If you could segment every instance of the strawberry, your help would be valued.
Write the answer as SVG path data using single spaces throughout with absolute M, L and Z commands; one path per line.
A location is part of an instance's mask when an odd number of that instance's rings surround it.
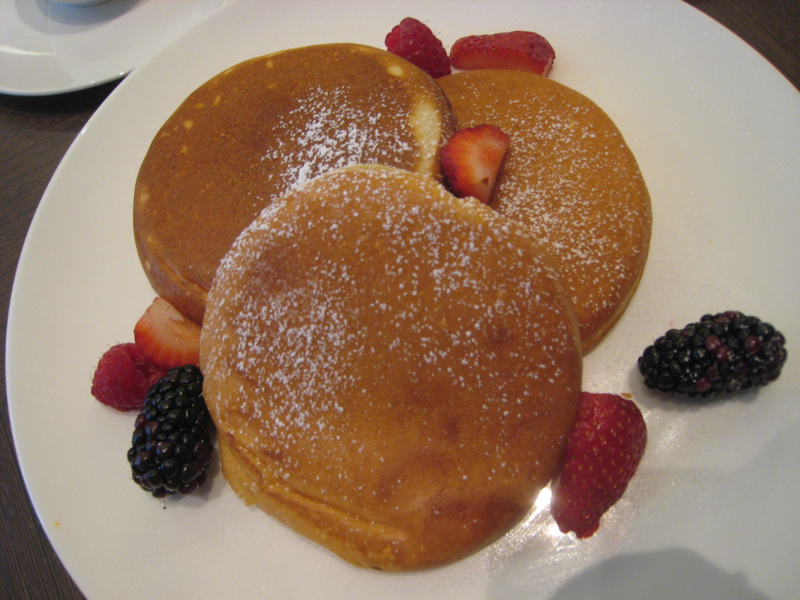
M 161 298 L 156 298 L 136 324 L 134 331 L 135 343 L 143 355 L 149 360 L 165 369 L 188 364 L 199 365 L 199 350 L 200 326 L 187 318 L 168 302 Z
M 472 196 L 489 205 L 501 167 L 510 144 L 510 137 L 494 125 L 480 125 L 472 128 L 459 130 L 448 141 L 442 149 L 441 156 L 442 168 L 451 190 L 458 197 Z
M 561 531 L 565 533 L 573 530 L 579 539 L 590 537 L 598 529 L 601 516 L 621 498 L 630 480 L 636 471 L 645 449 L 647 437 L 646 424 L 640 411 L 634 402 L 613 394 L 599 394 L 583 392 L 581 399 L 576 423 L 568 441 L 565 459 L 551 502 L 551 511 Z
M 525 71 L 544 76 L 548 75 L 555 59 L 555 51 L 548 41 L 542 36 L 532 32 L 519 31 L 486 35 L 477 35 L 461 38 L 455 42 L 450 51 L 450 58 L 453 66 L 463 70 L 484 69 L 504 69 Z
M 385 38 L 385 44 L 388 51 L 407 60 L 435 78 L 451 74 L 450 60 L 442 43 L 435 35 L 428 26 L 413 18 L 409 17 L 402 20 Z
M 165 374 L 165 370 L 153 364 L 144 357 L 134 343 L 125 343 L 116 345 L 107 350 L 100 359 L 94 374 L 91 390 L 92 395 L 102 403 L 122 411 L 140 408 L 143 404 L 145 396 L 152 385 Z

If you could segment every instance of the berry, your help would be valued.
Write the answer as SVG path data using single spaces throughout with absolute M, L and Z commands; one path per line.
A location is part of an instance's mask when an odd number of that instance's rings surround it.
M 488 35 L 478 35 L 461 38 L 451 47 L 450 58 L 453 66 L 463 70 L 484 69 L 503 69 L 524 71 L 544 76 L 548 75 L 555 59 L 555 51 L 548 41 L 542 36 L 532 32 L 515 31 Z
M 385 44 L 388 51 L 407 60 L 435 78 L 451 74 L 450 59 L 440 40 L 434 34 L 429 27 L 414 18 L 409 17 L 402 20 L 385 38 Z
M 168 302 L 161 298 L 156 298 L 136 324 L 134 331 L 135 342 L 142 354 L 150 361 L 166 369 L 186 364 L 199 365 L 199 350 L 200 326 L 187 318 Z
M 490 203 L 500 170 L 510 144 L 510 137 L 494 125 L 480 125 L 472 128 L 459 130 L 450 138 L 441 151 L 441 165 L 451 190 L 458 197 L 472 196 L 486 204 Z
M 568 441 L 564 462 L 551 502 L 551 511 L 561 531 L 565 533 L 573 530 L 579 538 L 587 538 L 594 534 L 599 527 L 601 516 L 621 498 L 637 469 L 645 450 L 647 439 L 646 424 L 640 411 L 634 402 L 613 394 L 597 394 L 584 392 L 581 397 L 577 420 Z
M 145 358 L 134 343 L 125 343 L 116 345 L 107 350 L 100 359 L 94 374 L 91 390 L 92 395 L 102 403 L 122 411 L 126 411 L 140 408 L 149 389 L 158 379 L 164 375 L 165 370 L 152 363 Z
M 203 377 L 199 369 L 192 364 L 172 369 L 153 386 L 147 394 L 143 407 L 135 422 L 131 446 L 127 454 L 133 479 L 140 487 L 158 497 L 179 493 L 185 495 L 193 492 L 207 480 L 206 470 L 211 461 L 213 449 L 210 433 L 211 422 L 202 391 Z
M 787 356 L 784 336 L 770 324 L 736 311 L 728 311 L 723 313 L 705 315 L 696 323 L 691 323 L 680 329 L 672 329 L 648 346 L 638 360 L 638 366 L 647 387 L 666 393 L 681 395 L 691 398 L 714 398 L 739 391 L 767 385 L 778 378 Z

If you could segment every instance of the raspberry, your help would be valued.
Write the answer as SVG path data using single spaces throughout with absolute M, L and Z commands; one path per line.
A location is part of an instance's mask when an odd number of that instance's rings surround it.
M 130 448 L 127 454 L 133 479 L 141 488 L 159 498 L 176 493 L 183 495 L 190 494 L 207 480 L 206 470 L 212 459 L 213 448 L 209 430 L 212 424 L 202 392 L 203 377 L 199 369 L 192 364 L 172 369 L 154 385 L 148 393 L 142 410 L 136 419 Z
M 409 17 L 402 20 L 385 38 L 385 44 L 388 51 L 407 60 L 435 78 L 451 74 L 450 59 L 442 43 L 427 26 L 414 18 Z
M 160 377 L 164 375 L 165 371 L 145 359 L 134 343 L 124 343 L 111 347 L 100 359 L 94 374 L 91 390 L 92 395 L 102 403 L 122 411 L 140 408 L 149 389 Z

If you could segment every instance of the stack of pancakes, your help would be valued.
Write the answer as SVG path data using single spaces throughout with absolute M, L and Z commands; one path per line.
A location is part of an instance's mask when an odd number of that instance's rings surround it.
M 167 121 L 155 137 L 142 164 L 135 187 L 134 222 L 135 239 L 143 267 L 155 291 L 196 322 L 202 322 L 206 297 L 218 264 L 239 234 L 264 207 L 292 188 L 330 169 L 355 164 L 377 163 L 405 169 L 440 178 L 439 148 L 454 131 L 455 122 L 440 86 L 410 63 L 383 50 L 352 44 L 334 44 L 289 50 L 243 62 L 214 77 L 190 95 Z
M 181 105 L 156 136 L 138 174 L 134 207 L 135 238 L 143 266 L 156 291 L 202 325 L 201 358 L 207 403 L 218 430 L 223 473 L 238 494 L 356 565 L 388 570 L 420 569 L 447 563 L 475 551 L 500 536 L 524 516 L 538 492 L 558 471 L 580 398 L 582 357 L 621 316 L 642 275 L 650 236 L 649 198 L 634 158 L 612 121 L 588 99 L 564 86 L 534 75 L 496 71 L 460 73 L 435 81 L 403 59 L 376 49 L 348 43 L 294 49 L 240 63 L 204 84 Z M 491 207 L 452 196 L 441 183 L 439 149 L 456 128 L 492 122 L 511 136 L 512 144 Z

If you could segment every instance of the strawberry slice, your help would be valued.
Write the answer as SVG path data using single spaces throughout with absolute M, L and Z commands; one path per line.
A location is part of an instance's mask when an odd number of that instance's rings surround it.
M 483 124 L 472 128 L 459 130 L 448 141 L 442 149 L 441 156 L 442 168 L 451 190 L 458 197 L 472 196 L 486 204 L 490 203 L 500 170 L 510 144 L 510 137 L 496 126 Z
M 582 396 L 576 423 L 568 441 L 565 459 L 551 502 L 551 512 L 562 532 L 574 531 L 578 538 L 587 538 L 594 534 L 599 526 L 601 516 L 621 498 L 636 470 L 644 453 L 647 439 L 646 424 L 640 411 L 634 402 L 613 394 L 597 394 L 584 392 Z
M 461 38 L 454 43 L 450 52 L 450 59 L 453 66 L 463 70 L 486 69 L 502 69 L 526 71 L 544 76 L 549 74 L 555 59 L 555 51 L 548 41 L 539 34 L 523 31 L 515 31 L 488 35 L 477 35 Z
M 188 364 L 199 365 L 199 350 L 200 326 L 187 318 L 168 302 L 161 298 L 156 298 L 136 324 L 134 331 L 134 340 L 142 355 L 155 364 L 167 369 Z

